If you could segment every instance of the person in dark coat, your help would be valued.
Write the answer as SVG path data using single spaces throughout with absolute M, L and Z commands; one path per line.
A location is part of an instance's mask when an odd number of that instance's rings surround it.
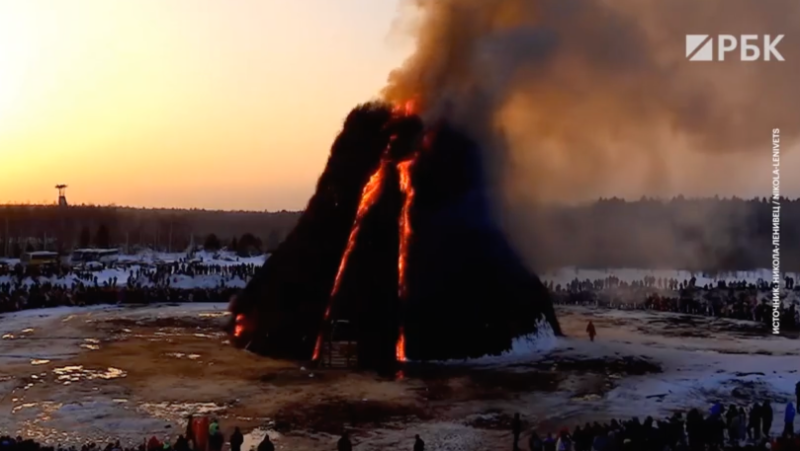
M 224 445 L 225 439 L 224 441 L 224 436 L 221 431 L 220 432 L 218 428 L 215 433 L 209 437 L 209 451 L 221 451 Z
M 231 451 L 241 451 L 241 447 L 243 443 L 244 439 L 243 435 L 240 430 L 239 427 L 235 427 L 235 430 L 231 436 L 230 441 Z
M 556 441 L 554 437 L 549 432 L 543 442 L 543 447 L 544 451 L 555 451 L 556 449 Z
M 762 422 L 762 431 L 765 437 L 770 437 L 770 431 L 772 426 L 773 420 L 773 410 L 768 399 L 763 403 L 762 408 L 761 416 Z
M 182 435 L 180 435 L 176 441 L 174 447 L 173 447 L 175 451 L 191 451 L 188 440 Z
M 790 436 L 794 434 L 794 421 L 796 413 L 795 408 L 791 402 L 788 402 L 785 409 L 784 421 L 785 425 L 783 433 L 784 436 Z
M 795 404 L 796 406 L 800 406 L 800 381 L 798 381 L 795 387 L 796 402 Z
M 424 451 L 425 447 L 425 443 L 424 442 L 420 437 L 421 436 L 417 435 L 415 437 L 415 442 L 414 446 L 413 451 Z
M 761 421 L 761 407 L 757 402 L 751 407 L 748 425 L 748 438 L 756 441 L 760 440 L 762 428 Z
M 270 438 L 268 434 L 267 434 L 262 441 L 257 447 L 257 451 L 275 451 L 275 447 Z
M 532 431 L 528 441 L 529 449 L 532 451 L 543 451 L 543 443 L 535 431 Z
M 515 413 L 514 417 L 512 421 L 513 446 L 513 451 L 519 451 L 519 439 L 521 434 L 522 428 L 521 420 L 519 413 Z
M 588 334 L 591 342 L 592 341 L 593 342 L 596 335 L 596 330 L 594 325 L 592 321 L 590 320 L 587 326 L 586 331 Z
M 186 430 L 185 437 L 187 441 L 190 445 L 190 447 L 194 447 L 195 445 L 195 440 L 193 426 L 193 416 L 189 415 L 187 419 L 187 425 Z
M 352 444 L 349 438 L 349 434 L 346 430 L 342 435 L 337 444 L 337 451 L 352 451 Z

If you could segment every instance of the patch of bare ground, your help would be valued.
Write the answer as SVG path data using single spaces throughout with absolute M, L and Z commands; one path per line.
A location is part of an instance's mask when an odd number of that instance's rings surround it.
M 643 375 L 663 372 L 661 366 L 644 356 L 627 356 L 596 358 L 588 358 L 567 357 L 555 355 L 539 361 L 512 365 L 512 367 L 523 368 L 532 368 L 542 370 L 548 369 L 555 372 L 564 373 L 572 372 L 583 373 L 592 373 L 609 375 Z
M 226 322 L 226 318 L 210 317 L 197 316 L 197 317 L 148 317 L 136 319 L 132 318 L 112 318 L 95 321 L 98 327 L 105 329 L 110 328 L 129 329 L 135 327 L 186 329 L 193 329 L 197 328 L 210 329 L 217 331 L 221 331 Z
M 395 428 L 413 422 L 432 418 L 430 414 L 423 408 L 414 404 L 368 400 L 356 401 L 334 398 L 319 402 L 295 402 L 284 405 L 275 415 L 275 428 L 278 432 L 286 433 L 298 430 L 327 433 L 334 435 L 339 434 L 346 428 Z
M 476 429 L 502 431 L 510 431 L 512 427 L 513 416 L 500 410 L 491 409 L 477 415 L 473 415 L 468 417 L 465 422 L 465 425 Z

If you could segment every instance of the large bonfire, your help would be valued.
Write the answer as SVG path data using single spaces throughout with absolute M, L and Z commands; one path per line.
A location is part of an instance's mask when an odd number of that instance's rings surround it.
M 493 221 L 487 200 L 480 153 L 474 142 L 443 119 L 427 128 L 411 101 L 398 106 L 372 102 L 355 108 L 345 120 L 344 128 L 335 141 L 315 193 L 293 231 L 231 305 L 233 317 L 232 342 L 238 346 L 271 357 L 318 360 L 333 321 L 348 320 L 356 337 L 358 363 L 363 367 L 386 368 L 399 361 L 462 359 L 509 352 L 515 339 L 534 334 L 543 323 L 560 333 L 547 291 L 536 276 L 528 272 Z
M 670 38 L 691 33 L 713 16 L 719 32 L 797 30 L 798 1 L 775 2 L 766 10 L 753 1 L 636 0 L 590 1 L 542 0 L 406 0 L 408 16 L 398 29 L 414 30 L 417 48 L 401 67 L 391 73 L 380 102 L 359 106 L 348 115 L 314 194 L 295 229 L 233 303 L 233 343 L 265 355 L 310 360 L 333 352 L 331 327 L 348 320 L 357 342 L 358 363 L 368 367 L 388 366 L 397 361 L 469 358 L 508 351 L 516 338 L 535 333 L 542 318 L 558 333 L 559 329 L 545 289 L 518 258 L 498 226 L 487 199 L 502 202 L 504 228 L 526 252 L 527 262 L 537 262 L 536 248 L 527 245 L 527 235 L 538 226 L 530 210 L 544 201 L 577 201 L 602 195 L 664 193 L 697 178 L 708 189 L 707 167 L 718 167 L 720 156 L 736 151 L 734 170 L 748 171 L 766 130 L 781 126 L 784 140 L 798 136 L 799 90 L 787 90 L 797 75 L 797 62 L 757 65 L 744 78 L 725 66 L 707 72 L 685 62 L 683 47 Z M 703 171 L 704 177 L 692 177 L 690 167 Z M 786 54 L 797 49 L 784 42 Z

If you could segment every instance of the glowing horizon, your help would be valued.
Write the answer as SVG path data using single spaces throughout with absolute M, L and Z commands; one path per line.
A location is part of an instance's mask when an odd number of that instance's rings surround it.
M 67 184 L 69 203 L 237 210 L 296 210 L 304 207 L 324 166 L 331 142 L 352 105 L 373 99 L 384 84 L 389 71 L 403 60 L 409 48 L 389 39 L 398 3 L 351 0 L 334 5 L 323 0 L 292 2 L 245 0 L 232 4 L 207 0 L 176 0 L 166 3 L 156 0 L 73 0 L 61 3 L 44 0 L 20 2 L 0 2 L 0 203 L 52 203 L 56 198 L 55 184 Z
M 409 55 L 415 43 L 396 32 L 399 0 L 361 0 L 280 2 L 276 0 L 240 0 L 234 4 L 210 0 L 71 0 L 65 3 L 48 0 L 0 0 L 0 204 L 53 203 L 56 199 L 55 184 L 67 184 L 69 203 L 156 208 L 189 208 L 262 211 L 297 210 L 304 208 L 324 167 L 332 141 L 352 106 L 375 98 L 386 83 L 388 74 Z M 766 176 L 731 182 L 737 187 L 717 194 L 744 197 L 769 195 L 770 159 L 752 163 Z M 782 158 L 784 175 L 800 169 L 798 144 L 787 141 Z M 677 161 L 678 187 L 689 186 L 699 172 L 680 170 L 692 162 Z M 781 191 L 793 198 L 800 195 L 800 179 L 785 175 Z M 624 191 L 630 179 L 617 176 L 607 182 L 611 192 Z M 736 161 L 729 157 L 720 161 L 721 167 Z

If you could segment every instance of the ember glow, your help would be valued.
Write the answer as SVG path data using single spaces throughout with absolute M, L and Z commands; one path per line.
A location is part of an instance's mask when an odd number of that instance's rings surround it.
M 316 361 L 318 359 L 321 349 L 323 335 L 321 331 L 317 338 L 312 356 L 312 361 Z M 330 310 L 330 306 L 329 309 L 327 310 Z
M 405 337 L 403 328 L 401 326 L 399 333 L 398 339 L 396 345 L 396 360 L 399 362 L 404 362 L 407 360 L 405 352 Z
M 245 319 L 245 315 L 241 314 L 238 314 L 235 319 L 234 336 L 237 338 L 241 338 L 241 337 L 245 331 L 245 324 L 244 326 Z
M 400 116 L 411 116 L 417 113 L 419 104 L 419 99 L 416 97 L 407 100 L 403 102 L 396 104 L 393 109 L 394 114 Z

